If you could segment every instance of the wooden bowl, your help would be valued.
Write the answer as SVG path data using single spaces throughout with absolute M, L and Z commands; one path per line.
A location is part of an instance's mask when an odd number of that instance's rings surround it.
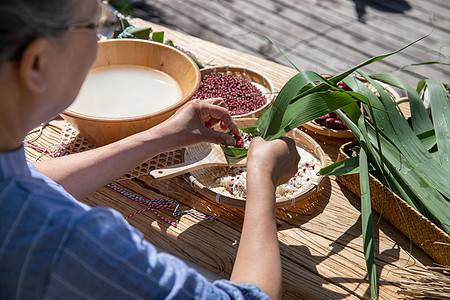
M 215 181 L 217 174 L 229 167 L 211 167 L 194 171 L 185 176 L 195 190 L 208 199 L 215 202 L 223 205 L 241 209 L 245 209 L 245 200 L 220 191 Z M 276 197 L 276 206 L 277 208 L 295 205 L 299 208 L 306 211 L 317 198 L 323 184 L 324 176 L 319 175 L 315 180 L 312 180 L 305 184 L 304 189 L 298 190 L 290 196 Z M 284 135 L 291 138 L 302 148 L 312 155 L 319 161 L 319 165 L 314 168 L 318 171 L 322 168 L 326 166 L 327 162 L 326 156 L 323 150 L 317 142 L 311 137 L 297 128 Z M 204 156 L 206 147 L 206 153 L 210 144 L 205 143 L 196 145 L 188 148 L 182 153 L 182 161 L 200 158 Z M 240 118 L 235 120 L 239 128 L 254 126 L 257 118 Z
M 182 91 L 182 96 L 176 103 L 156 112 L 141 115 L 135 117 L 107 118 L 91 116 L 67 109 L 62 113 L 62 117 L 70 123 L 85 137 L 98 147 L 107 144 L 152 127 L 166 120 L 193 96 L 200 86 L 201 74 L 195 62 L 182 52 L 170 46 L 155 42 L 135 39 L 113 39 L 99 42 L 97 59 L 92 67 L 91 71 L 110 66 L 135 66 L 156 69 L 169 75 L 176 80 Z M 126 94 L 128 85 L 117 87 L 118 92 Z M 149 101 L 158 101 L 151 98 L 152 93 L 150 92 L 142 97 L 148 97 Z

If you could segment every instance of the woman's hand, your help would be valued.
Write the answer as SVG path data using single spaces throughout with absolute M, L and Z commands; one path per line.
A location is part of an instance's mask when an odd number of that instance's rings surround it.
M 255 137 L 252 141 L 249 148 L 247 163 L 247 168 L 250 173 L 257 172 L 261 176 L 264 174 L 270 177 L 275 186 L 287 182 L 297 171 L 300 158 L 295 143 L 292 139 L 284 137 L 273 141 L 266 141 L 259 137 Z
M 171 140 L 171 149 L 184 147 L 202 142 L 208 142 L 230 146 L 235 145 L 235 139 L 227 133 L 216 131 L 211 128 L 219 122 L 223 130 L 227 129 L 232 133 L 236 135 L 241 135 L 233 119 L 226 108 L 224 101 L 220 98 L 214 98 L 205 100 L 191 100 L 181 108 L 170 118 L 164 122 L 153 128 L 151 130 L 165 136 Z

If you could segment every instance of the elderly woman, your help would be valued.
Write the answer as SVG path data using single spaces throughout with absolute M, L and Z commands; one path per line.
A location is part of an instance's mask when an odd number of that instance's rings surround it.
M 235 134 L 240 134 L 220 98 L 203 101 L 192 100 L 165 123 L 112 144 L 90 151 L 27 165 L 22 142 L 28 131 L 58 114 L 71 104 L 75 98 L 96 55 L 98 26 L 97 17 L 102 5 L 96 0 L 1 0 L 0 5 L 0 274 L 0 299 L 76 298 L 105 299 L 155 298 L 201 299 L 258 298 L 281 298 L 281 266 L 274 212 L 275 187 L 295 173 L 299 157 L 292 140 L 285 139 L 269 142 L 257 138 L 251 143 L 248 160 L 248 197 L 240 245 L 230 280 L 219 280 L 212 283 L 177 259 L 167 254 L 158 254 L 153 246 L 141 238 L 142 234 L 128 224 L 118 212 L 108 208 L 91 208 L 78 201 L 148 158 L 165 151 L 206 141 L 231 145 L 235 142 L 229 135 L 204 127 L 205 119 L 220 122 Z

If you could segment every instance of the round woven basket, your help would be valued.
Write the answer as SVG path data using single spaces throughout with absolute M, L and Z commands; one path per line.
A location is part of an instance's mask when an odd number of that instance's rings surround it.
M 313 120 L 302 125 L 305 128 L 317 134 L 333 137 L 340 138 L 353 138 L 354 136 L 351 130 L 341 130 L 331 129 L 326 127 L 319 124 Z M 397 102 L 400 98 L 400 97 L 396 90 L 389 86 L 383 83 L 377 81 L 393 98 Z M 355 75 L 356 78 L 363 82 L 374 92 L 377 90 L 363 78 L 359 76 Z M 331 75 L 321 75 L 326 78 L 331 78 Z
M 232 117 L 237 118 L 256 118 L 260 116 L 274 100 L 274 87 L 271 81 L 267 77 L 260 73 L 244 67 L 236 66 L 227 66 L 218 66 L 206 68 L 201 70 L 201 76 L 210 75 L 232 75 L 238 77 L 243 78 L 249 81 L 257 87 L 265 97 L 267 101 L 263 106 L 256 110 L 248 113 L 237 115 Z
M 223 173 L 225 167 L 212 167 L 194 171 L 186 176 L 194 189 L 208 199 L 227 206 L 241 209 L 245 208 L 245 199 L 236 198 L 229 195 L 225 195 L 217 191 L 218 186 L 216 182 L 216 178 L 214 174 Z M 311 154 L 320 161 L 317 167 L 317 171 L 326 165 L 326 156 L 322 148 L 318 145 L 316 141 L 308 135 L 300 130 L 295 129 L 284 135 L 293 139 L 297 145 Z M 289 197 L 280 197 L 276 199 L 276 207 L 283 207 L 297 204 L 317 195 L 321 188 L 324 177 L 318 176 L 316 181 L 311 181 L 300 191 L 293 194 Z M 201 144 L 186 149 L 183 153 L 182 160 L 200 159 L 205 156 L 208 151 L 209 144 Z M 239 128 L 254 126 L 257 119 L 253 118 L 244 118 L 235 120 Z

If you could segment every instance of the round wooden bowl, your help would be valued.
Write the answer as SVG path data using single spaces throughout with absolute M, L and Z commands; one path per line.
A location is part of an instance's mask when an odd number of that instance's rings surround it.
M 194 171 L 187 175 L 186 178 L 194 189 L 208 199 L 223 205 L 241 209 L 245 209 L 245 199 L 234 197 L 228 194 L 226 195 L 221 193 L 216 190 L 217 186 L 215 182 L 215 175 L 219 168 L 225 169 L 229 167 L 212 167 Z M 327 164 L 326 156 L 323 150 L 315 140 L 305 133 L 298 129 L 295 129 L 284 135 L 293 139 L 297 145 L 311 154 L 320 161 L 317 167 L 317 172 Z M 304 202 L 306 208 L 306 202 L 310 199 L 318 194 L 321 188 L 323 182 L 324 176 L 318 176 L 316 181 L 308 182 L 303 191 L 296 192 L 289 197 L 280 197 L 276 199 L 276 208 L 289 206 Z M 200 144 L 186 149 L 182 155 L 182 161 L 194 159 L 200 157 L 209 151 L 206 147 L 210 147 L 210 144 Z M 254 126 L 257 119 L 255 118 L 241 118 L 235 120 L 239 128 Z
M 173 114 L 195 94 L 199 87 L 201 79 L 201 74 L 196 64 L 186 55 L 180 51 L 170 46 L 155 42 L 135 39 L 113 39 L 99 42 L 98 56 L 90 71 L 110 66 L 118 66 L 122 65 L 152 68 L 163 72 L 169 75 L 177 81 L 182 91 L 182 96 L 176 103 L 159 111 L 134 117 L 106 118 L 91 116 L 67 109 L 62 113 L 62 117 L 74 126 L 84 137 L 97 146 L 104 145 L 116 141 L 133 134 L 150 128 L 166 120 Z M 142 95 L 150 101 L 158 101 L 158 99 L 152 99 L 152 92 Z M 120 92 L 126 94 L 127 86 L 117 87 Z
M 243 78 L 249 81 L 257 87 L 265 97 L 267 101 L 263 106 L 256 110 L 245 114 L 237 115 L 233 116 L 233 118 L 256 118 L 260 116 L 273 101 L 275 92 L 273 84 L 267 77 L 262 74 L 258 72 L 244 67 L 236 66 L 230 66 L 226 65 L 222 66 L 209 67 L 201 70 L 201 76 L 210 75 L 232 75 L 238 77 Z
M 301 126 L 317 134 L 338 138 L 353 138 L 354 136 L 351 130 L 341 130 L 331 129 L 326 127 L 319 124 L 313 120 L 302 125 Z M 386 91 L 391 94 L 391 95 L 395 101 L 399 101 L 400 97 L 396 90 L 389 86 L 380 82 L 377 82 L 383 86 Z M 361 77 L 356 77 L 360 80 L 366 84 L 372 91 L 376 91 L 374 87 L 368 83 L 365 79 Z M 321 75 L 326 78 L 331 78 L 331 75 Z

